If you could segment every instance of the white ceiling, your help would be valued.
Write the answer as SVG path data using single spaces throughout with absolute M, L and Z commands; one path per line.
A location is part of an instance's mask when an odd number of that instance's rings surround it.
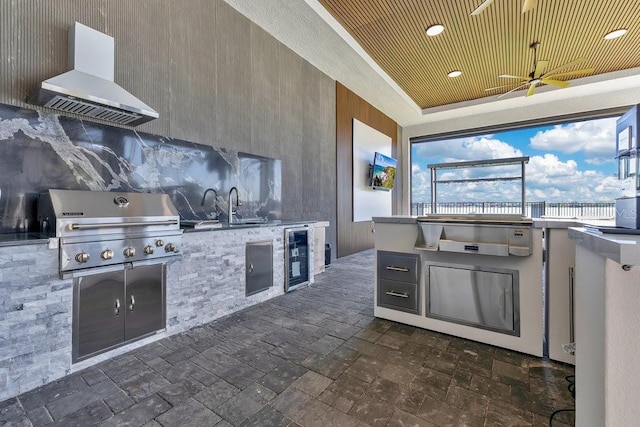
M 338 22 L 315 0 L 224 0 L 229 4 L 326 74 L 344 85 L 393 119 L 404 128 L 415 126 L 417 135 L 433 133 L 437 127 L 442 132 L 470 126 L 474 117 L 481 118 L 475 125 L 491 125 L 492 120 L 497 123 L 538 118 L 547 114 L 562 115 L 597 109 L 611 108 L 640 103 L 640 68 L 574 80 L 569 88 L 558 90 L 542 87 L 534 97 L 525 98 L 521 93 L 514 93 L 499 100 L 493 97 L 422 110 L 399 87 L 364 51 Z

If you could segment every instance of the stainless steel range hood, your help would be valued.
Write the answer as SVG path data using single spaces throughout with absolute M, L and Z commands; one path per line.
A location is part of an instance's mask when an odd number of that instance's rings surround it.
M 123 125 L 136 126 L 159 117 L 157 112 L 114 82 L 114 38 L 76 22 L 69 32 L 69 61 L 70 71 L 43 81 L 38 89 L 28 98 L 27 102 L 63 111 L 91 117 Z

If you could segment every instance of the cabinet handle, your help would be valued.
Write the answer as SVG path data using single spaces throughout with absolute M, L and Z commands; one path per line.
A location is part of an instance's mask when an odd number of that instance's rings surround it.
M 570 313 L 569 326 L 570 330 L 569 331 L 569 342 L 571 343 L 575 342 L 574 329 L 574 272 L 574 268 L 570 266 L 569 271 L 569 309 Z
M 249 263 L 248 270 L 249 274 L 253 273 L 254 267 L 252 263 Z
M 115 306 L 114 314 L 117 316 L 120 314 L 120 300 L 118 299 L 116 299 Z
M 130 301 L 130 305 L 129 308 L 131 312 L 133 312 L 135 307 L 135 300 L 134 295 L 131 295 Z
M 407 293 L 400 293 L 392 291 L 388 291 L 387 290 L 386 295 L 403 298 L 409 298 L 409 294 Z
M 386 269 L 388 270 L 402 272 L 409 272 L 409 269 L 405 267 L 387 266 Z
M 502 288 L 502 303 L 503 319 L 506 320 L 506 288 Z

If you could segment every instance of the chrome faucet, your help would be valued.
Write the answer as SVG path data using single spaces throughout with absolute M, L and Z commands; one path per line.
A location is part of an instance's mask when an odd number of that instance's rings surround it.
M 217 220 L 218 214 L 217 193 L 217 191 L 213 188 L 210 188 L 206 189 L 202 197 L 201 201 L 200 206 L 204 206 L 206 197 L 207 194 L 212 191 L 215 195 L 214 198 L 213 208 L 215 217 Z
M 200 205 L 200 206 L 204 206 L 206 195 L 211 191 L 213 191 L 215 195 L 214 202 L 214 210 L 217 204 L 217 191 L 213 188 L 209 188 L 207 189 L 206 189 L 202 197 L 202 199 Z
M 242 206 L 241 205 L 241 204 L 237 187 L 233 186 L 229 191 L 228 196 L 228 223 L 230 226 L 233 222 L 233 218 L 234 212 L 232 204 L 232 194 L 234 190 L 236 193 L 236 207 Z

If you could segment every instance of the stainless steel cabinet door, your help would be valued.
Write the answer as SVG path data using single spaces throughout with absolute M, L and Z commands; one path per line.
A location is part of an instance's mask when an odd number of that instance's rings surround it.
M 428 270 L 429 278 L 428 310 L 429 316 L 464 324 L 511 334 L 519 335 L 519 321 L 517 277 L 517 271 L 495 271 L 463 266 L 459 267 L 430 265 Z
M 126 315 L 125 342 L 165 328 L 165 288 L 164 284 L 166 275 L 166 263 L 143 266 L 125 270 L 126 282 L 126 290 L 125 307 Z
M 246 281 L 245 292 L 246 296 L 255 294 L 265 290 L 273 286 L 273 246 L 272 241 L 260 241 L 256 242 L 247 242 L 245 254 L 246 255 L 245 276 Z
M 112 272 L 76 278 L 75 289 L 76 320 L 77 324 L 75 331 L 78 336 L 74 336 L 74 360 L 121 343 L 124 338 L 125 309 L 124 304 L 124 271 Z

